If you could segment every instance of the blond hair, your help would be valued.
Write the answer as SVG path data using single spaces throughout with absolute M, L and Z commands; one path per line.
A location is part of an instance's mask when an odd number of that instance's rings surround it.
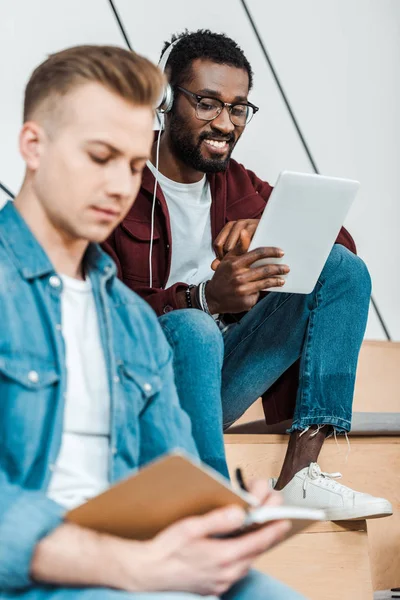
M 101 84 L 111 91 L 135 105 L 149 106 L 154 109 L 164 84 L 164 76 L 157 67 L 148 60 L 140 55 L 119 47 L 102 45 L 84 45 L 69 48 L 51 55 L 33 71 L 25 90 L 24 113 L 24 122 L 29 120 L 40 105 L 46 101 L 54 101 L 70 92 L 73 88 L 88 82 L 93 82 Z

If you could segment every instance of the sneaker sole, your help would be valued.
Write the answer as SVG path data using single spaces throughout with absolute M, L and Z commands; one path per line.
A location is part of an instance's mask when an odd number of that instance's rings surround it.
M 380 504 L 376 504 L 373 506 L 358 507 L 354 509 L 346 509 L 342 508 L 330 509 L 325 509 L 327 520 L 331 521 L 354 520 L 359 520 L 379 518 L 390 516 L 394 513 L 391 504 L 387 502 L 383 502 Z

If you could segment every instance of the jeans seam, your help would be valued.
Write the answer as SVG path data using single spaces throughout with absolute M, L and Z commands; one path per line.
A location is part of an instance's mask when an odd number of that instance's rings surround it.
M 268 319 L 274 315 L 276 311 L 280 309 L 293 295 L 294 294 L 289 294 L 285 300 L 278 305 L 275 309 L 274 311 L 269 314 L 252 330 L 244 337 L 240 340 L 237 344 L 229 353 L 225 355 L 225 359 L 227 358 L 234 352 L 238 349 L 240 345 L 255 333 L 258 329 L 264 325 L 264 323 L 268 321 Z M 239 325 L 240 327 L 240 322 Z
M 318 280 L 317 286 L 319 283 L 320 289 L 315 294 L 315 305 L 314 309 L 310 311 L 308 329 L 303 347 L 305 352 L 304 359 L 304 366 L 300 374 L 300 378 L 295 410 L 294 421 L 298 419 L 297 415 L 299 411 L 299 405 L 303 403 L 309 403 L 310 391 L 310 372 L 309 367 L 311 360 L 311 346 L 314 323 L 319 305 L 320 296 L 322 291 L 323 284 Z

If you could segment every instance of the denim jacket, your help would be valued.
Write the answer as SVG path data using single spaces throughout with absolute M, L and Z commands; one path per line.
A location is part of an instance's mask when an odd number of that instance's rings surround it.
M 66 381 L 65 350 L 61 327 L 61 302 L 62 282 L 44 251 L 12 203 L 8 202 L 0 212 L 0 592 L 25 588 L 33 585 L 29 572 L 33 551 L 38 541 L 63 522 L 65 509 L 46 497 L 46 491 L 61 444 Z M 117 279 L 114 263 L 97 245 L 90 245 L 84 258 L 85 270 L 91 281 L 98 313 L 101 339 L 107 366 L 111 405 L 109 477 L 111 483 L 127 475 L 138 467 L 173 447 L 184 445 L 186 450 L 196 455 L 189 419 L 180 408 L 173 377 L 171 350 L 152 311 L 147 304 Z

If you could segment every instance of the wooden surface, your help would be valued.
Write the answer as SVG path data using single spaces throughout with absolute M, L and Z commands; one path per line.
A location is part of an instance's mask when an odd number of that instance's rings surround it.
M 358 366 L 353 408 L 354 412 L 400 412 L 400 343 L 394 342 L 364 341 L 361 349 Z
M 340 436 L 337 446 L 334 439 L 327 440 L 323 448 L 319 463 L 324 471 L 333 472 L 340 471 L 343 475 L 342 483 L 356 490 L 366 492 L 376 496 L 384 497 L 392 502 L 395 514 L 390 517 L 368 521 L 368 528 L 373 586 L 376 591 L 400 586 L 400 438 L 361 437 L 352 439 L 349 456 L 346 441 Z M 287 444 L 287 436 L 269 435 L 239 435 L 229 434 L 225 436 L 228 462 L 231 469 L 241 465 L 246 478 L 266 478 L 279 475 Z M 263 560 L 268 560 L 269 553 Z
M 344 528 L 333 531 L 319 532 L 311 531 L 295 536 L 260 558 L 254 566 L 291 586 L 310 600 L 369 600 L 373 598 L 368 550 L 368 541 L 364 521 L 360 531 Z

